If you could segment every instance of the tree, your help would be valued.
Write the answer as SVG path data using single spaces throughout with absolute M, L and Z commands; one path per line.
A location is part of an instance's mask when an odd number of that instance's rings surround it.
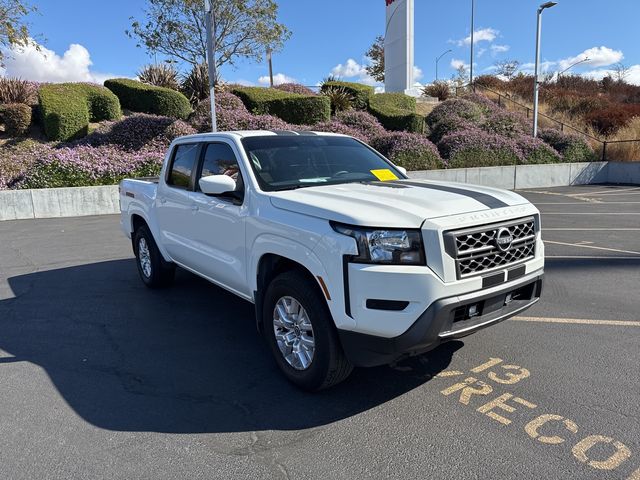
M 613 76 L 616 81 L 621 83 L 624 82 L 630 73 L 630 68 L 625 65 L 621 63 L 617 63 L 612 67 Z
M 27 46 L 31 41 L 27 23 L 25 21 L 25 17 L 30 13 L 36 11 L 36 8 L 32 6 L 23 0 L 0 0 L 0 47 Z M 0 49 L 0 65 L 4 66 L 3 62 L 5 54 L 2 47 Z
M 262 60 L 268 48 L 274 51 L 281 49 L 284 43 L 290 36 L 289 30 L 282 24 L 277 22 L 278 6 L 274 0 L 212 0 L 215 18 L 216 68 L 226 64 L 233 65 L 240 58 Z M 138 40 L 138 47 L 144 47 L 150 53 L 161 53 L 188 63 L 195 66 L 206 62 L 206 28 L 204 10 L 204 0 L 147 0 L 146 23 L 141 23 L 132 17 L 131 30 L 126 31 L 127 35 Z
M 462 63 L 456 67 L 456 74 L 452 75 L 451 79 L 455 86 L 460 87 L 464 86 L 468 82 L 470 73 L 466 65 Z
M 499 75 L 505 77 L 509 81 L 518 71 L 521 63 L 517 60 L 504 60 L 502 61 L 497 61 L 494 65 L 494 69 L 495 75 Z
M 384 37 L 379 35 L 366 53 L 366 56 L 371 60 L 371 64 L 366 66 L 365 68 L 368 74 L 377 82 L 384 82 L 385 78 L 384 48 Z

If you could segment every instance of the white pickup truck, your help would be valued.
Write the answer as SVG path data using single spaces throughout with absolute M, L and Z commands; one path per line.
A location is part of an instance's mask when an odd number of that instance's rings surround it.
M 121 225 L 132 243 L 142 281 L 151 288 L 169 286 L 178 265 L 255 304 L 256 322 L 284 375 L 297 386 L 313 392 L 344 380 L 355 366 L 377 366 L 431 350 L 444 341 L 462 337 L 522 312 L 540 299 L 545 258 L 538 209 L 517 193 L 478 186 L 409 179 L 406 172 L 363 143 L 348 136 L 311 132 L 267 131 L 241 131 L 180 137 L 169 147 L 159 179 L 125 179 L 121 184 Z

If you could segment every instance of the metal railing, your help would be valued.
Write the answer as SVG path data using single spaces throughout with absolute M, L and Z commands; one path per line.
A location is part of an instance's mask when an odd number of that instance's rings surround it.
M 594 136 L 585 131 L 547 115 L 539 112 L 538 116 L 556 124 L 563 133 L 566 129 L 575 132 L 592 140 L 600 145 L 600 161 L 606 161 L 611 160 L 608 156 L 608 146 L 613 146 L 621 144 L 634 143 L 638 143 L 638 149 L 640 152 L 640 139 L 620 140 L 604 140 Z M 509 96 L 491 89 L 482 85 L 475 84 L 471 87 L 473 91 L 480 89 L 491 93 L 497 96 L 497 104 L 504 107 L 503 102 L 509 102 L 514 105 L 525 110 L 527 119 L 532 118 L 533 114 L 533 108 L 514 100 Z M 469 89 L 470 85 L 459 86 L 455 86 L 455 94 L 459 97 L 459 91 Z M 633 160 L 640 160 L 639 158 Z

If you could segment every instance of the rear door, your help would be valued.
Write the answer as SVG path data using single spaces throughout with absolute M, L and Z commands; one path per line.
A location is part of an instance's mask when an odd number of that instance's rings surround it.
M 203 144 L 201 152 L 201 161 L 196 177 L 194 189 L 191 195 L 194 212 L 189 229 L 190 235 L 197 251 L 199 271 L 212 280 L 238 293 L 248 296 L 245 264 L 246 260 L 245 233 L 248 210 L 244 200 L 245 190 L 242 172 L 232 143 L 221 140 Z M 235 192 L 216 196 L 208 196 L 201 192 L 197 179 L 211 175 L 228 175 L 236 181 L 237 187 Z
M 193 189 L 194 176 L 197 168 L 201 145 L 197 143 L 178 144 L 174 147 L 165 179 L 159 183 L 156 207 L 158 223 L 162 243 L 173 260 L 188 267 L 193 268 L 194 255 L 193 254 L 194 248 L 190 233 L 190 220 L 194 214 L 194 207 L 190 194 Z

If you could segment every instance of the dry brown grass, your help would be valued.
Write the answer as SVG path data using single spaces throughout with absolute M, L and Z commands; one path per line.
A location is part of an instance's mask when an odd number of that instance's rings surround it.
M 640 161 L 640 140 L 639 141 L 623 143 L 609 143 L 607 146 L 607 157 L 609 160 L 620 161 Z M 628 126 L 623 128 L 614 136 L 607 139 L 608 141 L 625 140 L 635 140 L 640 138 L 640 117 L 636 117 L 631 120 Z

